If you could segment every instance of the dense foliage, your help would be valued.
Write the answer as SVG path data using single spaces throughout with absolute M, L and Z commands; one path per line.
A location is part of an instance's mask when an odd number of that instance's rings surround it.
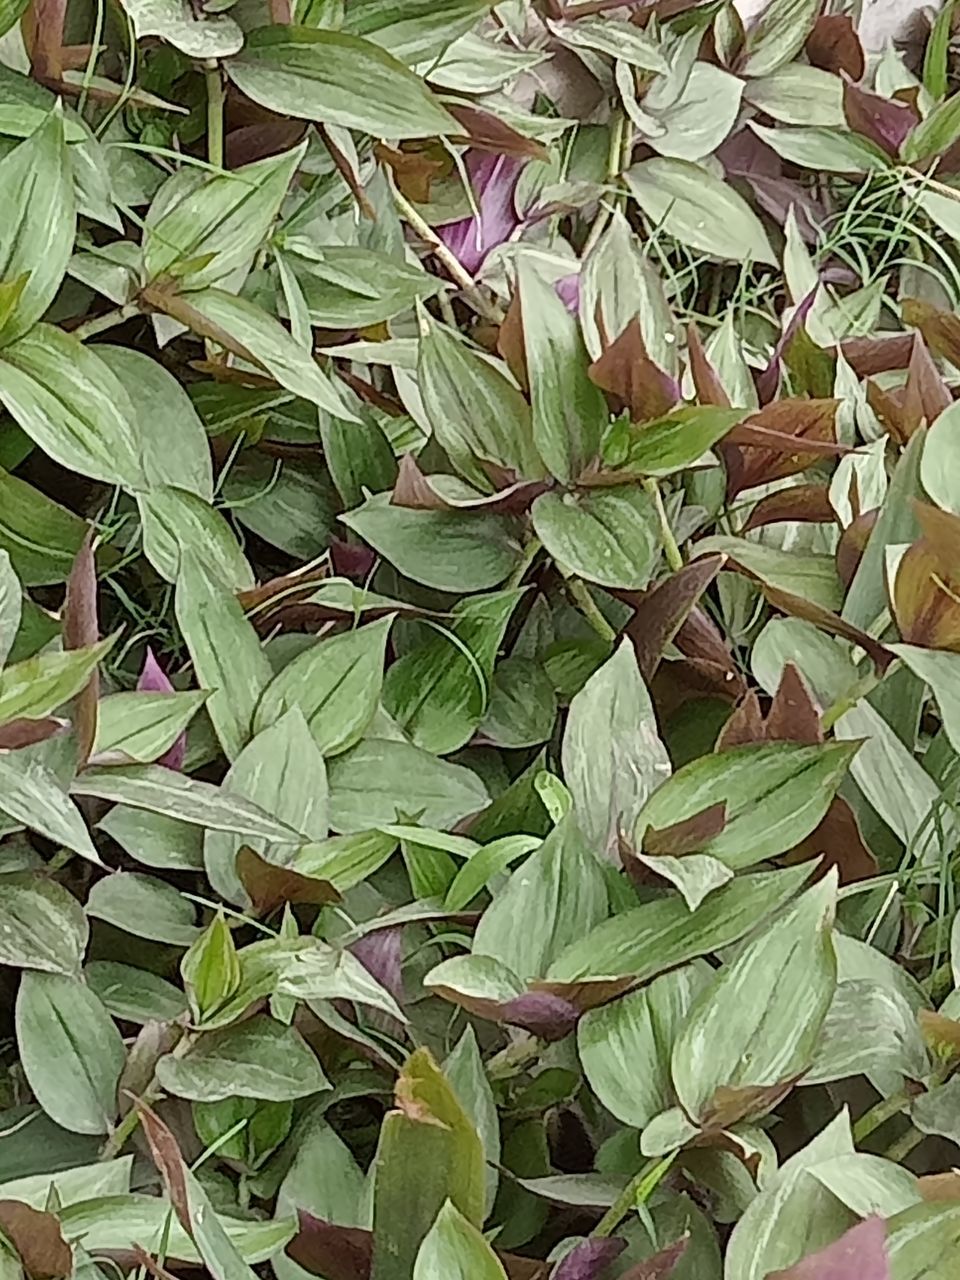
M 949 2 L 917 44 L 866 55 L 842 2 L 774 0 L 745 29 L 730 0 L 581 0 L 89 0 L 0 0 L 0 927 L 4 1031 L 0 1136 L 0 1268 L 4 1280 L 111 1280 L 119 1269 L 166 1280 L 200 1264 L 214 1280 L 766 1280 L 947 1280 L 960 1270 L 960 920 L 956 900 L 960 826 L 960 137 Z

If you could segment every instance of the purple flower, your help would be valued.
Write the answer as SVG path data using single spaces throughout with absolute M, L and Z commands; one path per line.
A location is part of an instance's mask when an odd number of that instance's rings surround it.
M 174 687 L 157 661 L 148 645 L 143 666 L 137 685 L 138 692 L 161 693 L 175 693 Z M 185 761 L 186 747 L 186 734 L 182 733 L 157 763 L 173 770 L 181 770 Z
M 470 274 L 475 274 L 491 251 L 508 240 L 520 223 L 515 204 L 516 186 L 525 161 L 509 156 L 469 151 L 465 163 L 477 204 L 479 218 L 473 216 L 438 227 L 437 231 L 443 241 Z

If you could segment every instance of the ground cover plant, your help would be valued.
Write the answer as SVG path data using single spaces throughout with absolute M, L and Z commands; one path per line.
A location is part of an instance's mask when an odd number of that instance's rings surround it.
M 867 58 L 844 4 L 775 0 L 746 26 L 728 0 L 662 0 L 618 8 L 604 0 L 269 0 L 0 0 L 0 1011 L 0 1265 L 10 1280 L 273 1276 L 277 1280 L 938 1280 L 960 1268 L 960 928 L 956 897 L 960 808 L 960 106 L 953 49 L 954 6 Z

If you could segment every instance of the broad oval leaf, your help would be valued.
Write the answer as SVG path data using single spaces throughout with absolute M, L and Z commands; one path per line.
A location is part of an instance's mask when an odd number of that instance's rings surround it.
M 72 976 L 79 974 L 88 939 L 88 924 L 82 908 L 74 896 L 54 880 L 27 874 L 8 874 L 0 877 L 0 962 L 7 965 Z
M 436 1221 L 419 1248 L 413 1270 L 413 1280 L 507 1280 L 507 1274 L 480 1230 L 466 1219 L 448 1199 L 440 1211 Z
M 646 587 L 660 557 L 659 527 L 651 500 L 640 486 L 625 485 L 612 488 L 561 493 L 551 492 L 536 498 L 530 517 L 537 536 L 562 570 L 603 586 L 634 590 Z
M 237 1096 L 277 1101 L 293 1101 L 330 1088 L 316 1056 L 296 1030 L 261 1015 L 220 1031 L 205 1033 L 188 1053 L 179 1056 L 167 1055 L 157 1063 L 157 1078 L 162 1087 L 173 1095 L 201 1102 L 213 1102 Z

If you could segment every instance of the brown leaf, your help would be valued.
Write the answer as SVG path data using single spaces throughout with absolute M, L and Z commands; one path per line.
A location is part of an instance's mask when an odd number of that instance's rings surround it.
M 904 322 L 921 333 L 929 349 L 936 355 L 948 361 L 960 369 L 960 316 L 940 310 L 931 304 L 920 300 L 907 298 L 902 300 L 901 311 Z
M 953 1060 L 960 1056 L 960 1022 L 932 1010 L 920 1009 L 917 1014 L 918 1021 L 922 1035 L 928 1046 L 945 1059 Z
M 37 720 L 23 719 L 15 719 L 0 726 L 0 750 L 14 750 L 44 741 L 67 728 L 69 722 L 51 716 Z
M 32 0 L 25 13 L 22 27 L 24 39 L 34 77 L 41 82 L 59 80 L 63 71 L 63 39 L 67 0 Z
M 73 1268 L 73 1252 L 62 1235 L 59 1222 L 53 1213 L 37 1210 L 20 1201 L 5 1199 L 0 1201 L 0 1228 L 18 1253 L 26 1273 L 33 1280 L 58 1280 L 71 1275 Z
M 431 510 L 446 510 L 448 505 L 429 485 L 427 478 L 421 470 L 413 454 L 407 453 L 400 460 L 397 477 L 389 504 L 412 509 Z
M 864 53 L 851 18 L 845 15 L 821 15 L 815 24 L 806 42 L 805 50 L 811 65 L 835 74 L 846 73 L 852 80 L 859 81 L 866 71 Z
M 823 742 L 824 737 L 820 722 L 820 715 L 809 688 L 798 668 L 789 661 L 785 666 L 776 692 L 772 700 L 766 719 L 766 740 L 771 741 L 785 741 L 811 745 Z
M 699 606 L 694 606 L 675 635 L 675 642 L 681 651 L 694 665 L 706 682 L 704 691 L 715 691 L 727 698 L 738 699 L 746 690 L 746 685 L 741 674 L 734 661 L 730 648 L 719 629 L 706 612 Z
M 647 828 L 642 841 L 643 852 L 654 856 L 683 856 L 697 851 L 723 831 L 726 824 L 726 805 L 721 801 L 688 818 L 661 829 Z
M 917 1182 L 917 1188 L 924 1201 L 931 1202 L 960 1202 L 960 1170 L 954 1169 L 938 1174 L 921 1176 Z
M 905 333 L 884 337 L 870 337 L 846 339 L 840 343 L 841 353 L 859 378 L 873 377 L 880 373 L 908 368 L 913 348 L 913 335 Z
M 843 797 L 835 796 L 826 814 L 813 832 L 779 860 L 786 866 L 819 858 L 821 862 L 816 874 L 818 880 L 836 866 L 841 886 L 870 879 L 878 873 L 877 860 L 864 844 L 854 812 Z
M 960 516 L 923 502 L 914 500 L 914 511 L 917 518 L 925 541 L 934 555 L 939 559 L 942 572 L 945 577 L 951 576 L 960 562 Z
M 715 745 L 715 751 L 720 752 L 739 746 L 763 741 L 765 737 L 765 725 L 758 695 L 754 690 L 749 690 L 737 705 L 721 731 Z
M 623 600 L 634 608 L 634 614 L 626 626 L 625 633 L 633 644 L 638 664 L 645 681 L 650 681 L 657 668 L 665 650 L 722 567 L 725 559 L 721 556 L 704 556 L 686 565 L 680 570 L 640 593 L 618 593 Z
M 463 128 L 466 139 L 473 148 L 497 154 L 546 160 L 550 156 L 543 144 L 517 131 L 496 116 L 472 104 L 459 102 L 447 104 L 447 109 Z
M 729 397 L 707 356 L 697 326 L 692 322 L 687 328 L 687 353 L 690 373 L 696 390 L 698 400 L 701 404 L 731 408 Z
M 278 155 L 293 148 L 301 141 L 308 127 L 302 120 L 278 119 L 249 125 L 229 131 L 225 139 L 225 168 L 233 169 L 258 160 Z
M 904 414 L 909 426 L 911 435 L 924 422 L 929 426 L 948 408 L 953 404 L 953 398 L 931 357 L 925 342 L 920 334 L 915 334 L 903 397 Z
M 450 159 L 445 153 L 416 147 L 409 150 L 393 150 L 381 142 L 376 142 L 373 149 L 375 157 L 392 170 L 397 187 L 406 198 L 415 203 L 429 203 L 432 182 L 446 174 L 450 168 Z
M 340 901 L 341 896 L 330 882 L 301 874 L 295 870 L 270 863 L 248 846 L 243 846 L 237 855 L 236 870 L 258 916 L 268 915 L 285 903 L 317 905 Z
M 89 529 L 74 561 L 66 586 L 66 592 L 62 615 L 62 632 L 64 649 L 70 650 L 93 646 L 99 641 L 96 567 L 93 549 L 93 530 Z M 73 721 L 78 747 L 78 766 L 82 767 L 90 757 L 96 737 L 98 718 L 99 686 L 99 672 L 95 669 L 84 689 L 74 700 Z
M 681 1239 L 665 1247 L 650 1257 L 641 1261 L 621 1276 L 621 1280 L 668 1280 L 687 1251 L 690 1239 L 689 1235 L 684 1235 Z
M 838 402 L 834 399 L 813 399 L 787 398 L 770 403 L 743 423 L 734 427 L 719 447 L 728 466 L 728 496 L 732 497 L 743 490 L 802 472 L 822 456 L 836 456 L 850 451 L 849 447 L 836 442 L 835 421 Z
M 837 516 L 830 501 L 828 485 L 808 484 L 795 486 L 772 493 L 761 499 L 755 506 L 742 530 L 743 533 L 769 524 L 783 521 L 821 523 L 835 523 Z
M 589 368 L 589 375 L 592 381 L 615 400 L 615 409 L 626 408 L 633 422 L 641 423 L 665 416 L 679 401 L 679 387 L 673 378 L 657 366 L 647 353 L 638 319 L 634 318 L 617 338 Z
M 745 1120 L 762 1116 L 773 1110 L 793 1088 L 798 1077 L 768 1085 L 718 1086 L 699 1121 L 703 1129 L 726 1130 Z
M 511 299 L 506 315 L 500 328 L 497 344 L 497 348 L 518 384 L 526 392 L 529 388 L 521 304 L 519 291 L 515 291 Z
M 844 111 L 849 128 L 880 147 L 892 159 L 897 159 L 902 144 L 920 119 L 919 112 L 907 104 L 892 100 L 870 92 L 848 79 L 844 83 Z
M 916 427 L 911 428 L 903 401 L 903 389 L 883 389 L 871 379 L 866 384 L 867 401 L 883 428 L 897 444 L 905 444 Z
M 316 1217 L 302 1209 L 298 1209 L 299 1231 L 285 1247 L 285 1254 L 312 1275 L 322 1276 L 326 1280 L 366 1280 L 372 1267 L 373 1247 L 373 1233 L 365 1229 L 341 1226 Z
M 900 561 L 892 591 L 892 609 L 899 632 L 904 642 L 931 648 L 960 652 L 960 585 L 944 575 L 942 561 L 927 538 L 922 538 L 907 550 Z
M 845 588 L 849 588 L 856 573 L 870 537 L 876 524 L 879 513 L 879 508 L 858 514 L 842 533 L 837 546 L 836 559 L 838 575 Z
M 175 1137 L 167 1126 L 145 1101 L 138 1099 L 135 1104 L 153 1161 L 161 1176 L 168 1197 L 181 1225 L 192 1239 L 193 1233 L 186 1177 L 186 1166 Z

